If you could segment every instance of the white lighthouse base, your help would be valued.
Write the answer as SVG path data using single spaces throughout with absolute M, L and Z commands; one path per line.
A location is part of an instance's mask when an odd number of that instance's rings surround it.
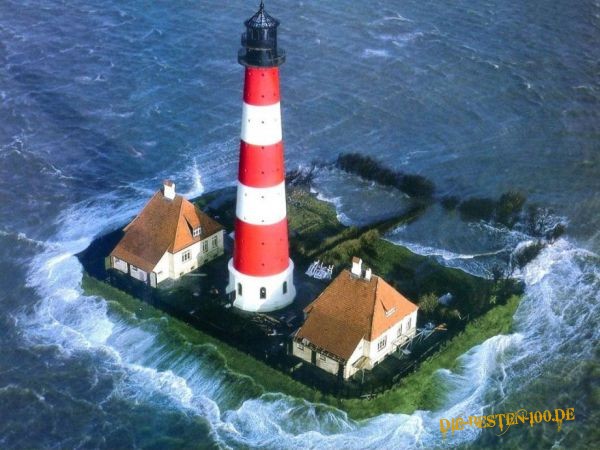
M 293 276 L 294 264 L 290 258 L 288 268 L 284 271 L 276 275 L 260 277 L 247 275 L 237 271 L 233 265 L 233 261 L 231 258 L 228 264 L 229 274 L 229 282 L 227 288 L 227 293 L 231 293 L 235 292 L 235 300 L 233 305 L 238 308 L 246 311 L 257 312 L 267 312 L 280 309 L 292 303 L 295 297 L 296 293 L 293 281 Z

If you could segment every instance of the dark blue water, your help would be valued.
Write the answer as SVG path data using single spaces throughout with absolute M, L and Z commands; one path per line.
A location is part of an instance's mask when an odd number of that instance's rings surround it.
M 266 7 L 282 21 L 280 44 L 289 54 L 281 72 L 287 166 L 307 165 L 312 159 L 333 160 L 338 152 L 359 151 L 378 158 L 397 169 L 435 179 L 439 195 L 495 195 L 516 188 L 569 223 L 569 232 L 521 272 L 528 292 L 515 317 L 515 334 L 493 338 L 464 356 L 459 370 L 441 373 L 450 396 L 443 410 L 384 416 L 356 423 L 340 412 L 274 393 L 257 397 L 206 348 L 196 348 L 181 341 L 160 322 L 122 315 L 101 298 L 81 294 L 81 268 L 74 255 L 100 234 L 121 225 L 138 210 L 165 177 L 175 178 L 179 191 L 193 196 L 235 182 L 241 110 L 242 69 L 235 61 L 243 21 L 256 9 L 252 2 L 215 2 L 21 1 L 0 1 L 0 439 L 1 448 L 159 448 L 227 446 L 234 448 L 351 448 L 432 447 L 441 445 L 438 418 L 517 408 L 576 407 L 578 421 L 560 435 L 550 426 L 511 431 L 510 441 L 471 431 L 457 435 L 443 445 L 548 448 L 555 443 L 572 448 L 588 448 L 599 441 L 593 430 L 598 418 L 597 379 L 600 280 L 600 154 L 600 3 L 596 1 L 474 1 L 268 2 Z M 468 224 L 435 207 L 422 219 L 387 238 L 454 267 L 485 275 L 499 254 L 504 256 L 530 237 L 484 224 Z M 336 204 L 341 221 L 358 224 L 403 208 L 403 196 L 328 170 L 318 174 L 313 189 Z

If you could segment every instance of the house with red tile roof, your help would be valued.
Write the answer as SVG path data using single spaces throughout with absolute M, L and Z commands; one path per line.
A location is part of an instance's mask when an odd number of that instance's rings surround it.
M 166 179 L 161 190 L 157 191 L 134 220 L 124 228 L 124 236 L 109 255 L 109 266 L 154 287 L 165 279 L 177 279 L 183 275 L 194 270 L 223 253 L 224 249 L 224 227 L 217 222 L 175 191 L 175 183 Z
M 387 356 L 409 340 L 416 334 L 417 315 L 418 307 L 380 277 L 373 274 L 369 268 L 364 269 L 361 259 L 354 257 L 351 270 L 343 270 L 317 298 L 304 309 L 305 317 L 304 323 L 294 334 L 292 345 L 292 354 L 326 371 L 347 379 L 360 370 L 370 370 Z

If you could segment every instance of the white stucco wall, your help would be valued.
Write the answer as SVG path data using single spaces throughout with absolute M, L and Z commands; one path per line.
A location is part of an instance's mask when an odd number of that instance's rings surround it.
M 133 265 L 130 265 L 130 276 L 141 281 L 145 283 L 147 282 L 148 278 L 147 272 L 144 271 L 140 269 Z
M 334 375 L 337 375 L 339 370 L 339 364 L 336 360 L 332 359 L 325 355 L 319 352 L 316 352 L 316 366 Z M 299 343 L 293 340 L 292 345 L 292 354 L 297 357 L 307 362 L 312 364 L 312 354 L 313 350 L 307 346 Z
M 223 254 L 224 250 L 224 231 L 222 230 L 201 241 L 197 242 L 174 254 L 170 255 L 170 278 L 177 279 L 182 275 L 190 272 L 200 267 L 207 262 Z M 181 256 L 188 251 L 190 252 L 191 257 L 188 261 L 183 261 Z M 205 249 L 204 242 L 208 242 L 206 252 Z M 214 241 L 216 237 L 216 242 Z
M 338 374 L 339 367 L 339 363 L 336 361 L 321 353 L 317 352 L 316 359 L 316 366 L 334 375 Z
M 355 362 L 359 359 L 364 355 L 367 348 L 370 343 L 363 338 L 358 345 L 348 360 L 345 366 L 344 371 L 344 377 L 345 379 L 349 378 L 353 375 L 359 370 L 353 366 Z
M 171 267 L 171 263 L 172 255 L 166 252 L 162 257 L 159 262 L 155 267 L 153 271 L 156 275 L 157 279 L 157 284 L 169 278 L 172 272 Z
M 302 359 L 310 363 L 311 363 L 312 351 L 309 347 L 298 343 L 298 342 L 293 341 L 292 344 L 292 353 L 293 355 Z
M 191 245 L 176 253 L 172 254 L 172 261 L 171 278 L 176 279 L 198 267 L 199 255 L 201 251 L 201 241 Z M 190 254 L 190 259 L 183 261 L 182 256 L 189 251 Z
M 205 253 L 202 244 L 204 240 L 201 243 L 200 249 L 198 257 L 198 267 L 215 258 L 223 254 L 224 252 L 224 230 L 222 230 L 206 239 L 208 243 L 208 251 Z M 216 248 L 213 244 L 213 240 L 216 236 Z
M 400 336 L 412 337 L 416 333 L 417 311 L 415 311 L 407 316 L 390 328 L 388 330 L 375 340 L 368 343 L 368 346 L 364 346 L 369 349 L 367 355 L 371 360 L 371 367 L 372 367 L 380 362 L 390 353 L 396 350 L 397 346 L 394 344 Z M 382 349 L 378 350 L 378 343 L 385 338 L 386 340 L 386 344 Z M 402 326 L 402 331 L 401 335 L 398 334 L 399 327 Z M 408 326 L 410 318 L 410 327 Z
M 125 273 L 128 273 L 128 263 L 114 256 L 112 258 L 112 264 L 113 268 Z

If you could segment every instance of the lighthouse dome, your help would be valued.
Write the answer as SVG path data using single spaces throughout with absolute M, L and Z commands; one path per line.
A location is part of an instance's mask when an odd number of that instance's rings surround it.
M 251 18 L 244 22 L 245 26 L 248 28 L 261 29 L 272 28 L 276 28 L 280 23 L 278 20 L 266 12 L 264 7 L 264 3 L 261 1 L 259 9 Z

